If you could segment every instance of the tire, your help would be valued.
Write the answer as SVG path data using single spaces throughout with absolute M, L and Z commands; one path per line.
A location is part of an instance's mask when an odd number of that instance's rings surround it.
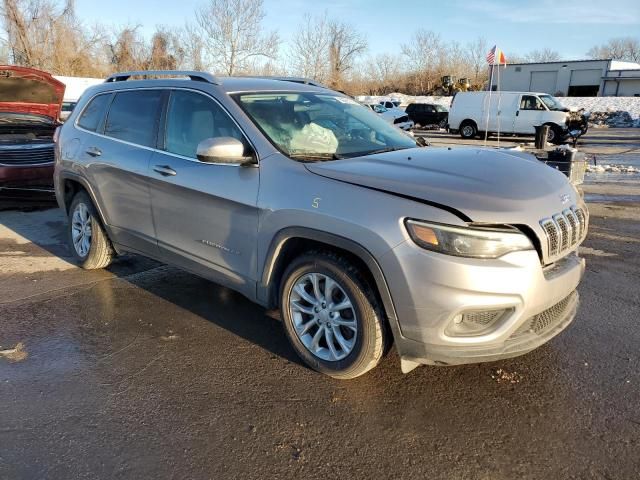
M 351 379 L 362 375 L 377 365 L 384 354 L 386 342 L 389 337 L 382 312 L 374 293 L 358 269 L 343 257 L 329 252 L 313 251 L 302 255 L 294 260 L 283 274 L 280 291 L 280 306 L 285 332 L 295 351 L 308 366 L 319 372 L 337 379 Z M 349 306 L 332 312 L 331 305 L 345 305 L 349 302 Z M 336 284 L 327 292 L 328 279 Z M 330 301 L 322 303 L 326 298 L 327 293 L 332 297 Z
M 115 252 L 101 223 L 98 214 L 87 192 L 81 191 L 74 196 L 69 209 L 68 226 L 69 243 L 74 257 L 78 265 L 84 269 L 101 269 L 107 267 L 115 256 Z
M 461 125 L 459 131 L 462 138 L 467 139 L 472 139 L 478 134 L 478 130 L 476 125 L 474 121 L 465 120 Z
M 553 124 L 546 124 L 549 128 L 549 129 L 546 141 L 553 144 L 560 144 L 562 141 L 562 131 L 557 125 Z

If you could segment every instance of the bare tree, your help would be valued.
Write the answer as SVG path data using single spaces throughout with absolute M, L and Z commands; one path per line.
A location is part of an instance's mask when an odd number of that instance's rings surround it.
M 486 66 L 487 66 L 486 56 L 488 52 L 488 46 L 485 38 L 481 37 L 477 37 L 474 41 L 468 42 L 465 47 L 467 61 L 473 72 L 474 84 L 478 84 L 483 81 L 487 70 Z
M 440 37 L 436 32 L 420 29 L 414 33 L 410 43 L 401 45 L 402 54 L 406 56 L 409 62 L 408 67 L 409 71 L 413 73 L 417 81 L 418 93 L 424 93 L 430 89 L 437 75 L 436 72 L 444 46 Z
M 73 0 L 67 0 L 63 3 L 55 0 L 3 0 L 0 9 L 4 30 L 4 43 L 8 53 L 8 60 L 12 63 L 37 68 L 55 73 L 70 75 L 86 75 L 100 69 L 94 60 L 103 39 L 101 29 L 96 28 L 92 30 L 85 28 L 75 15 Z
M 549 48 L 545 48 L 541 50 L 534 50 L 526 55 L 525 56 L 526 61 L 531 62 L 547 62 L 560 61 L 561 56 L 558 52 Z
M 139 33 L 140 25 L 133 26 L 127 25 L 114 32 L 112 39 L 107 45 L 108 52 L 110 57 L 109 62 L 111 69 L 120 71 L 133 70 L 141 70 L 145 68 L 148 62 L 149 54 L 149 48 L 144 39 Z
M 329 82 L 332 87 L 336 88 L 340 88 L 346 72 L 352 69 L 354 62 L 367 50 L 367 42 L 365 37 L 361 34 L 352 26 L 337 20 L 331 20 L 328 25 L 329 37 Z
M 261 23 L 265 16 L 263 5 L 263 0 L 210 0 L 196 11 L 196 22 L 201 32 L 209 62 L 214 68 L 230 75 L 247 71 L 250 63 L 259 57 L 270 59 L 276 58 L 279 43 L 279 39 L 275 31 L 263 34 Z
M 149 48 L 149 55 L 146 65 L 147 69 L 164 70 L 170 70 L 179 68 L 182 64 L 183 60 L 185 56 L 185 52 L 180 40 L 179 33 L 167 27 L 162 26 L 158 26 L 151 39 L 151 44 Z
M 634 62 L 640 62 L 640 40 L 637 38 L 631 37 L 611 38 L 607 43 L 597 46 L 592 47 L 587 53 L 587 57 L 598 59 L 610 59 Z
M 191 69 L 201 71 L 205 70 L 204 53 L 205 46 L 204 41 L 200 34 L 198 26 L 191 23 L 186 23 L 183 29 L 179 31 L 178 36 L 184 55 L 181 64 Z
M 312 78 L 320 82 L 326 82 L 329 75 L 329 51 L 330 39 L 329 22 L 326 15 L 313 18 L 309 15 L 305 15 L 302 23 L 294 37 L 291 49 L 291 58 L 293 70 L 298 74 L 304 77 Z
M 372 58 L 367 59 L 366 64 L 366 68 L 361 69 L 365 74 L 365 78 L 359 80 L 367 85 L 366 87 L 369 94 L 376 95 L 383 95 L 398 89 L 401 83 L 401 67 L 399 59 L 396 55 L 388 53 L 379 54 Z

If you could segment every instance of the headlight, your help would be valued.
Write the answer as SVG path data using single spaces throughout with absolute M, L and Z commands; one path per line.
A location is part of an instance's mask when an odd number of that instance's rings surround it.
M 414 220 L 407 220 L 405 224 L 409 234 L 415 243 L 423 248 L 446 254 L 465 257 L 482 258 L 497 258 L 514 251 L 533 250 L 533 245 L 525 235 L 516 231 L 508 231 L 490 228 L 462 227 L 428 223 Z

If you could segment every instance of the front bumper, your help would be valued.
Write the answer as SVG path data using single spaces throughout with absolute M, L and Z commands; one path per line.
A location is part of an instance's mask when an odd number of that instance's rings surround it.
M 535 251 L 514 252 L 494 260 L 486 260 L 463 258 L 425 251 L 408 240 L 383 257 L 381 263 L 389 284 L 398 320 L 396 345 L 404 366 L 417 363 L 451 365 L 491 361 L 525 354 L 550 340 L 568 326 L 575 316 L 578 303 L 577 287 L 584 272 L 585 262 L 573 252 L 544 270 Z M 501 310 L 507 311 L 491 328 L 475 336 L 460 336 L 447 334 L 456 317 L 466 312 Z
M 414 128 L 414 122 L 412 121 L 406 121 L 408 122 L 397 123 L 399 124 L 394 124 L 394 126 L 401 129 L 401 130 L 408 131 Z

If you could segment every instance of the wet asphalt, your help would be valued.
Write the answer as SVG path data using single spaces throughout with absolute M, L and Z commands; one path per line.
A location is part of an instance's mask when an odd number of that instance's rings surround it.
M 302 365 L 288 344 L 278 321 L 240 295 L 175 268 L 134 256 L 121 257 L 106 271 L 81 271 L 69 262 L 62 214 L 45 200 L 4 199 L 0 199 L 0 317 L 0 395 L 0 479 L 228 479 L 306 478 L 553 479 L 632 479 L 640 477 L 640 203 L 592 203 L 591 231 L 582 252 L 587 260 L 587 272 L 580 287 L 581 303 L 576 320 L 565 332 L 540 349 L 519 358 L 485 364 L 455 367 L 421 367 L 404 376 L 393 351 L 368 375 L 343 383 L 318 374 Z

